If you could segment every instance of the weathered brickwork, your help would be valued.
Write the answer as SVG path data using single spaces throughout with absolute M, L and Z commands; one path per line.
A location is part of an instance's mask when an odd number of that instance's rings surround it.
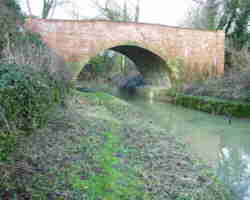
M 82 67 L 92 57 L 104 50 L 112 48 L 119 51 L 120 46 L 128 47 L 128 50 L 120 48 L 121 52 L 129 56 L 133 61 L 133 56 L 130 52 L 139 52 L 134 49 L 129 50 L 130 47 L 140 47 L 153 53 L 163 60 L 174 59 L 181 59 L 187 71 L 191 73 L 195 71 L 213 72 L 213 74 L 222 74 L 224 71 L 224 31 L 208 31 L 178 28 L 162 25 L 138 23 L 129 23 L 105 21 L 93 21 L 53 20 L 29 19 L 26 23 L 26 27 L 33 31 L 41 34 L 44 41 L 69 63 L 81 63 Z M 138 61 L 139 65 L 146 64 Z M 140 57 L 140 53 L 135 56 Z

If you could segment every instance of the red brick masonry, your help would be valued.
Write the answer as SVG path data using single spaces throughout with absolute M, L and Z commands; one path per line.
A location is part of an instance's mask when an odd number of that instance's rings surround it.
M 190 67 L 190 70 L 210 70 L 209 68 L 214 68 L 217 74 L 222 74 L 224 71 L 224 40 L 225 36 L 223 31 L 207 31 L 181 28 L 155 24 L 135 23 L 85 20 L 55 20 L 29 19 L 26 23 L 27 28 L 35 32 L 39 32 L 42 36 L 43 40 L 60 55 L 64 58 L 66 62 L 78 62 L 85 63 L 91 58 L 103 50 L 122 45 L 135 44 L 152 52 L 166 60 L 170 58 L 177 58 L 182 59 L 186 66 Z

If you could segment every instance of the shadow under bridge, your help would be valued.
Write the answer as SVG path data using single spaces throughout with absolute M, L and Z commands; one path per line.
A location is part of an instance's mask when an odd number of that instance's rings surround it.
M 120 53 L 126 56 L 134 62 L 136 66 L 138 71 L 140 72 L 143 77 L 146 84 L 147 85 L 157 86 L 162 87 L 168 88 L 171 87 L 170 72 L 170 71 L 165 60 L 151 51 L 144 48 L 133 45 L 123 45 L 119 46 L 116 46 L 109 49 Z

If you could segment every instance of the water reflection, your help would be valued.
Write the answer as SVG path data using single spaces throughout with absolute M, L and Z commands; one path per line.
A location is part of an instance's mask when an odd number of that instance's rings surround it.
M 250 156 L 242 149 L 238 148 L 231 148 L 223 147 L 221 150 L 220 154 L 220 158 L 218 161 L 217 173 L 221 180 L 232 189 L 237 196 L 237 199 L 244 200 L 249 200 L 250 198 Z
M 216 116 L 192 110 L 174 106 L 169 104 L 156 102 L 146 102 L 143 100 L 133 99 L 133 104 L 140 106 L 146 115 L 147 113 L 153 122 L 163 126 L 171 132 L 180 137 L 187 143 L 189 144 L 193 152 L 199 156 L 214 168 L 220 179 L 232 189 L 237 196 L 235 199 L 242 200 L 250 200 L 250 124 L 248 119 L 232 119 L 232 123 L 230 125 L 224 116 Z

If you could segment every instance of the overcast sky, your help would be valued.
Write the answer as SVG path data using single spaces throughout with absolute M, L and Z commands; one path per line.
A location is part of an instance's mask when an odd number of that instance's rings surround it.
M 140 22 L 153 23 L 163 24 L 177 26 L 182 20 L 187 10 L 190 5 L 190 0 L 140 0 Z M 70 0 L 76 5 L 74 9 L 78 11 L 81 16 L 88 17 L 93 17 L 97 16 L 96 10 L 90 0 Z M 54 18 L 60 18 L 69 19 L 71 18 L 72 6 L 68 5 L 58 9 L 57 8 Z M 39 15 L 41 12 L 41 5 L 42 0 L 30 0 L 32 11 L 34 15 Z M 25 0 L 20 0 L 23 6 L 22 5 L 23 10 L 27 11 Z M 125 0 L 115 0 L 121 3 Z M 130 0 L 130 2 L 137 2 L 134 0 Z M 99 1 L 105 1 L 101 0 Z

